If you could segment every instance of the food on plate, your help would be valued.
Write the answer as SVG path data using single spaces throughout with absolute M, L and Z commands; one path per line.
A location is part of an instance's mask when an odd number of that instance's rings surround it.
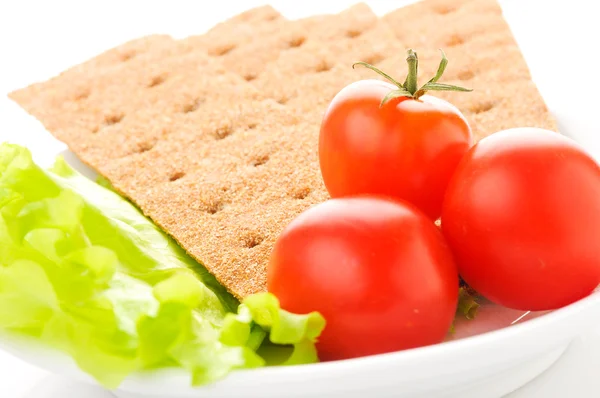
M 419 48 L 421 76 L 433 76 L 439 60 L 438 48 L 445 48 L 451 62 L 444 75 L 445 82 L 475 89 L 467 94 L 436 92 L 435 96 L 448 100 L 462 111 L 477 139 L 505 128 L 529 125 L 555 129 L 552 118 L 529 75 L 526 64 L 495 0 L 424 1 L 393 11 L 380 19 L 367 17 L 363 7 L 356 13 L 310 19 L 310 28 L 277 18 L 267 13 L 244 17 L 243 34 L 237 34 L 236 23 L 220 25 L 218 33 L 169 42 L 133 42 L 73 68 L 57 77 L 10 94 L 13 99 L 43 123 L 50 132 L 65 143 L 84 162 L 104 176 L 119 193 L 133 202 L 239 299 L 266 290 L 266 270 L 272 248 L 284 227 L 303 211 L 329 198 L 319 170 L 318 147 L 319 129 L 325 107 L 343 87 L 374 72 L 348 67 L 359 59 L 387 71 L 404 64 L 406 47 Z M 243 75 L 249 70 L 234 69 L 230 61 L 241 55 L 247 55 L 239 65 L 259 59 L 262 64 L 257 76 Z M 269 66 L 281 59 L 302 60 L 301 67 L 278 81 L 275 77 L 288 69 L 273 69 Z M 276 55 L 267 63 L 265 52 Z M 445 6 L 453 12 L 440 12 L 439 6 Z M 393 30 L 395 36 L 377 36 Z M 386 51 L 395 45 L 397 52 Z
M 313 342 L 324 327 L 324 320 L 319 314 L 295 315 L 280 309 L 277 299 L 266 292 L 247 297 L 241 305 L 199 264 L 123 198 L 80 175 L 60 159 L 51 170 L 44 170 L 34 164 L 28 151 L 20 146 L 1 144 L 0 149 L 0 306 L 0 332 L 29 337 L 68 353 L 82 370 L 86 371 L 107 387 L 115 387 L 132 372 L 167 367 L 183 367 L 190 373 L 194 385 L 205 384 L 221 378 L 234 369 L 258 367 L 268 364 L 298 364 L 318 361 Z M 269 355 L 264 357 L 258 349 L 271 346 Z
M 54 78 L 11 93 L 15 100 L 102 177 L 99 184 L 85 179 L 60 160 L 50 171 L 36 167 L 26 149 L 10 145 L 0 146 L 0 234 L 4 235 L 0 272 L 0 329 L 33 337 L 71 355 L 80 367 L 106 386 L 114 387 L 134 372 L 168 367 L 185 368 L 196 386 L 216 381 L 234 369 L 350 358 L 440 343 L 452 330 L 454 317 L 475 318 L 481 294 L 493 293 L 461 262 L 470 253 L 492 253 L 496 246 L 461 240 L 459 212 L 468 211 L 465 221 L 481 229 L 481 220 L 499 221 L 484 211 L 488 202 L 461 201 L 461 180 L 446 187 L 461 157 L 469 164 L 472 143 L 496 131 L 526 125 L 556 129 L 495 0 L 464 0 L 457 2 L 426 0 L 378 18 L 362 3 L 338 14 L 288 21 L 268 6 L 251 10 L 214 27 L 207 34 L 179 40 L 156 35 L 126 43 Z M 420 52 L 424 74 L 435 77 L 423 85 L 417 84 L 418 59 L 413 51 L 408 52 L 409 75 L 402 84 L 381 72 L 404 61 L 405 45 L 428 49 L 446 48 L 454 61 L 447 71 L 445 53 L 438 68 L 435 50 Z M 529 306 L 549 295 L 539 289 L 530 297 L 510 297 Z M 448 97 L 445 90 L 464 91 L 463 85 L 476 89 L 465 96 Z M 374 71 L 389 81 L 362 80 Z M 570 273 L 566 279 L 584 290 L 582 281 Z M 358 58 L 367 69 L 348 68 Z M 433 222 L 442 212 L 442 230 Z M 459 270 L 468 284 L 459 281 Z
M 289 224 L 280 236 L 274 248 L 268 270 L 268 290 L 278 297 L 283 308 L 289 311 L 302 313 L 309 309 L 318 311 L 327 319 L 327 325 L 318 342 L 319 357 L 324 360 L 345 359 L 418 347 L 442 342 L 448 333 L 456 312 L 458 297 L 458 274 L 451 253 L 438 229 L 428 217 L 408 203 L 370 197 L 355 197 L 329 200 L 306 211 Z
M 600 179 L 600 167 L 594 159 L 569 138 L 547 130 L 532 128 L 518 128 L 496 133 L 478 142 L 461 161 L 449 185 L 442 211 L 442 230 L 455 255 L 460 274 L 469 285 L 485 297 L 506 307 L 525 310 L 551 310 L 570 304 L 590 294 L 600 283 Z
M 444 100 L 424 94 L 429 91 L 471 91 L 460 87 L 439 82 L 448 62 L 444 53 L 436 75 L 420 87 L 417 83 L 418 58 L 414 50 L 408 50 L 408 75 L 402 83 L 368 63 L 358 63 L 382 75 L 388 81 L 372 80 L 362 80 L 346 86 L 335 96 L 325 113 L 320 131 L 319 148 L 320 167 L 324 182 L 331 197 L 344 197 L 365 194 L 381 195 L 408 201 L 416 206 L 434 220 L 440 216 L 443 197 L 449 180 L 457 164 L 472 144 L 472 133 L 467 121 L 457 108 Z

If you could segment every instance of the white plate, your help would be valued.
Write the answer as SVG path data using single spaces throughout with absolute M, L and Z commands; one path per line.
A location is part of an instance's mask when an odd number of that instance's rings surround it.
M 598 325 L 600 317 L 600 291 L 570 306 L 502 329 L 433 346 L 400 352 L 343 361 L 291 367 L 275 367 L 235 372 L 223 381 L 199 389 L 189 388 L 189 377 L 178 371 L 164 371 L 131 377 L 115 393 L 119 398 L 240 397 L 273 398 L 284 397 L 322 397 L 325 392 L 327 397 L 363 397 L 368 394 L 378 397 L 403 397 L 410 398 L 452 397 L 471 398 L 500 397 L 520 387 L 541 373 L 556 361 L 573 340 L 583 331 Z M 8 338 L 4 335 L 1 345 L 15 356 L 60 375 L 91 382 L 66 356 L 26 340 Z M 484 309 L 476 322 L 483 328 L 496 327 L 499 320 L 508 320 L 515 312 L 491 306 Z M 471 332 L 474 328 L 463 324 L 460 328 L 463 332 Z
M 119 398 L 240 397 L 363 397 L 368 394 L 375 397 L 434 397 L 493 398 L 502 396 L 524 384 L 548 368 L 580 333 L 600 323 L 600 292 L 568 307 L 534 319 L 531 313 L 515 325 L 503 329 L 434 346 L 402 352 L 353 360 L 295 367 L 262 369 L 236 372 L 223 381 L 201 389 L 190 389 L 188 378 L 176 372 L 136 376 L 126 381 L 116 393 Z M 590 93 L 599 92 L 597 83 L 592 79 L 598 53 L 590 51 L 591 37 L 600 37 L 598 24 L 585 24 L 585 17 L 592 21 L 593 11 L 582 2 L 574 0 L 567 3 L 535 1 L 520 2 L 502 1 L 506 14 L 529 63 L 535 80 L 551 109 L 557 117 L 562 131 L 582 142 L 593 155 L 600 156 L 600 144 L 593 106 L 598 103 Z M 49 165 L 56 155 L 64 152 L 64 146 L 51 138 L 38 123 L 13 104 L 2 98 L 0 102 L 0 141 L 8 140 L 26 145 L 32 149 L 37 160 Z M 2 339 L 3 347 L 15 355 L 52 372 L 80 380 L 91 381 L 65 357 L 37 345 L 15 340 Z M 0 87 L 15 88 L 13 80 L 26 84 L 35 79 L 44 79 L 68 66 L 56 63 L 46 69 L 42 63 L 34 63 L 33 49 L 24 55 L 12 54 L 23 63 L 16 63 L 0 81 Z M 146 24 L 136 33 L 124 25 L 111 27 L 110 40 L 97 37 L 98 30 L 79 27 L 81 59 L 74 55 L 71 60 L 82 60 L 102 50 L 110 42 L 118 43 L 140 33 L 156 31 Z M 198 18 L 181 18 L 181 7 L 170 8 L 159 2 L 150 2 L 145 10 L 154 17 L 138 21 L 172 21 L 170 25 L 163 24 L 159 30 L 181 36 L 198 31 Z M 478 329 L 484 330 L 509 325 L 523 314 L 486 307 L 476 322 L 458 327 L 458 336 L 473 334 Z M 321 5 L 317 2 L 275 2 L 277 7 L 291 17 L 341 9 L 351 2 L 337 1 Z M 226 10 L 229 6 L 211 2 L 209 9 L 197 9 L 185 15 L 203 16 L 202 24 L 205 28 L 237 10 Z M 103 2 L 103 10 L 119 9 L 119 17 L 135 20 L 141 3 L 115 2 L 112 7 Z M 45 42 L 37 35 L 29 44 L 53 42 L 53 51 L 63 52 L 66 60 L 74 47 L 60 44 L 60 35 Z M 382 1 L 375 4 L 375 9 L 382 12 L 398 6 L 398 2 Z M 62 4 L 64 12 L 79 3 L 58 1 L 51 6 L 56 10 Z M 51 24 L 39 28 L 52 38 Z M 36 73 L 21 74 L 22 65 Z M 101 21 L 111 16 L 98 14 L 94 20 Z M 64 29 L 68 29 L 70 19 L 65 16 Z M 16 21 L 13 27 L 18 30 L 23 21 Z M 535 12 L 535 31 L 531 23 Z M 53 26 L 63 26 L 54 19 Z M 560 29 L 555 28 L 560 18 Z M 188 11 L 192 3 L 186 3 Z
M 502 398 L 562 398 L 566 397 L 579 398 L 587 398 L 600 395 L 600 380 L 597 376 L 597 371 L 600 367 L 600 328 L 580 337 L 573 342 L 555 364 L 542 375 L 518 390 Z M 25 395 L 10 394 L 10 388 L 6 394 L 6 382 L 3 382 L 3 397 L 10 398 L 115 398 L 114 395 L 100 388 L 85 383 L 77 382 L 72 379 L 53 375 L 49 376 L 37 375 L 31 371 L 19 374 L 17 370 L 16 378 L 21 376 L 21 380 L 34 380 L 21 390 Z M 12 358 L 11 363 L 17 365 L 22 361 Z M 11 382 L 15 376 L 14 372 L 11 372 Z M 0 365 L 2 362 L 2 352 L 0 352 Z

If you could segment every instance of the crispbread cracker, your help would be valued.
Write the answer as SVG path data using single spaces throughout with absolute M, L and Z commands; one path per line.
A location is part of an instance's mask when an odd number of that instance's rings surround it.
M 339 40 L 356 35 L 377 23 L 377 16 L 364 4 L 360 3 L 336 15 L 322 15 L 294 21 L 285 21 L 268 26 L 268 30 L 258 32 L 261 39 L 252 41 L 246 45 L 233 48 L 221 57 L 224 66 L 229 70 L 245 77 L 247 81 L 252 81 L 260 74 L 267 64 L 275 60 L 287 50 L 302 47 L 307 40 L 320 40 L 325 42 Z
M 320 116 L 329 102 L 342 87 L 360 78 L 377 78 L 376 74 L 361 68 L 354 70 L 350 67 L 356 61 L 363 60 L 377 66 L 387 57 L 393 54 L 404 53 L 404 48 L 386 23 L 380 21 L 352 37 L 343 37 L 335 41 L 307 40 L 303 46 L 285 52 L 277 60 L 266 66 L 257 79 L 252 82 L 264 96 L 274 99 L 305 114 L 310 113 Z
M 350 69 L 352 62 L 360 60 L 375 64 L 401 79 L 406 71 L 405 51 L 410 45 L 420 52 L 422 79 L 430 78 L 439 63 L 438 46 L 445 49 L 450 60 L 445 82 L 476 87 L 476 92 L 447 94 L 467 116 L 478 138 L 503 128 L 531 125 L 555 129 L 553 122 L 530 77 L 527 68 L 495 0 L 425 1 L 391 13 L 379 21 L 365 5 L 359 4 L 337 15 L 323 15 L 296 21 L 287 21 L 269 7 L 251 11 L 216 27 L 204 35 L 176 41 L 160 38 L 150 49 L 123 63 L 111 64 L 112 54 L 78 67 L 79 72 L 13 93 L 12 98 L 41 120 L 52 133 L 67 143 L 81 159 L 109 179 L 117 190 L 131 199 L 239 298 L 266 290 L 266 267 L 271 250 L 282 229 L 298 214 L 328 197 L 320 175 L 317 152 L 319 125 L 327 103 L 345 85 L 362 77 L 377 77 L 372 71 Z M 78 89 L 88 93 L 83 99 L 76 96 Z
M 172 38 L 162 35 L 156 35 L 134 40 L 104 53 L 82 64 L 76 66 L 45 82 L 35 84 L 11 93 L 9 96 L 29 112 L 36 115 L 44 122 L 63 110 L 63 105 L 70 106 L 80 101 L 84 101 L 91 95 L 96 94 L 92 90 L 97 88 L 102 89 L 104 82 L 112 81 L 113 76 L 120 78 L 121 82 L 128 83 L 128 76 L 124 76 L 122 69 L 128 64 L 138 62 L 141 54 L 151 51 L 160 51 L 165 47 L 175 44 Z M 106 75 L 112 80 L 103 79 Z
M 47 129 L 64 141 L 77 153 L 89 149 L 97 157 L 118 158 L 149 149 L 149 145 L 166 135 L 168 129 L 161 124 L 171 124 L 170 115 L 194 110 L 205 101 L 214 102 L 215 96 L 204 90 L 195 94 L 181 81 L 194 80 L 192 86 L 198 88 L 197 80 L 207 81 L 226 70 L 236 73 L 247 79 L 286 50 L 303 44 L 306 39 L 335 40 L 354 35 L 376 23 L 378 19 L 366 5 L 360 3 L 336 15 L 321 15 L 294 21 L 286 21 L 270 7 L 260 7 L 246 12 L 214 27 L 205 34 L 176 41 L 160 35 L 161 42 L 150 52 L 144 45 L 144 51 L 129 44 L 109 51 L 99 57 L 102 62 L 91 60 L 64 73 L 46 83 L 34 85 L 11 94 L 12 98 L 41 120 Z M 142 110 L 145 115 L 153 113 L 157 116 L 151 126 L 139 124 L 134 115 Z M 108 149 L 104 143 L 107 135 L 119 137 L 118 145 Z M 135 58 L 124 61 L 111 54 L 136 54 Z M 117 124 L 130 132 L 120 136 L 115 131 Z M 145 43 L 154 38 L 134 42 Z M 142 123 L 146 123 L 149 119 L 144 117 Z M 182 87 L 172 89 L 176 84 Z
M 105 52 L 97 57 L 70 69 L 44 83 L 38 83 L 12 93 L 10 97 L 31 113 L 37 116 L 49 130 L 62 139 L 62 127 L 70 124 L 70 130 L 79 130 L 77 138 L 86 138 L 88 131 L 97 132 L 106 126 L 120 122 L 121 117 L 164 97 L 160 86 L 174 74 L 180 72 L 182 64 L 177 59 L 192 52 L 208 55 L 218 54 L 213 61 L 207 59 L 205 67 L 206 77 L 223 70 L 217 56 L 226 48 L 240 47 L 250 42 L 254 31 L 273 31 L 267 26 L 281 23 L 285 19 L 269 5 L 249 10 L 217 25 L 204 34 L 179 41 L 164 35 L 157 35 L 135 40 Z M 179 66 L 178 70 L 167 69 L 166 64 Z M 197 64 L 183 67 L 192 69 Z

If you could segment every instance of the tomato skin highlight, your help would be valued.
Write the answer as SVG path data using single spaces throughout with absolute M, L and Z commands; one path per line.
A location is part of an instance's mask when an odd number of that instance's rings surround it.
M 398 88 L 391 84 L 377 80 L 362 80 L 349 85 L 340 91 L 332 101 L 325 114 L 320 131 L 319 151 L 320 167 L 327 190 L 333 198 L 366 194 L 387 196 L 411 202 L 433 219 L 439 218 L 445 189 L 459 161 L 472 144 L 472 133 L 467 121 L 455 107 L 447 102 L 427 94 L 416 100 L 405 97 L 391 100 L 380 108 L 381 100 L 392 90 Z
M 460 274 L 474 289 L 496 303 L 519 310 L 552 310 L 572 303 L 590 294 L 600 283 L 600 169 L 597 163 L 573 141 L 554 132 L 531 128 L 505 130 L 483 139 L 473 147 L 461 162 L 449 185 L 442 212 L 442 230 L 455 255 Z
M 276 295 L 284 309 L 298 313 L 318 311 L 326 318 L 327 325 L 317 344 L 321 360 L 336 360 L 388 352 L 434 344 L 443 341 L 454 318 L 458 297 L 458 273 L 450 251 L 437 227 L 423 214 L 410 204 L 375 198 L 359 197 L 330 200 L 307 210 L 290 223 L 280 236 L 273 250 L 268 270 L 268 290 Z

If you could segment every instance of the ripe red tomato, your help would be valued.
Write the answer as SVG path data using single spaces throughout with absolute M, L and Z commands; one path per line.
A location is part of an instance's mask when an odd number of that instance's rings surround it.
M 458 273 L 451 254 L 440 231 L 427 217 L 411 205 L 382 199 L 361 197 L 357 198 L 333 199 L 309 209 L 295 219 L 282 233 L 275 245 L 268 269 L 268 290 L 278 297 L 284 309 L 297 313 L 305 313 L 316 310 L 326 318 L 327 325 L 317 345 L 321 360 L 336 360 L 412 348 L 441 342 L 447 334 L 455 314 L 458 297 Z
M 439 217 L 444 194 L 449 180 L 460 160 L 472 144 L 472 135 L 469 125 L 457 108 L 445 101 L 425 94 L 418 99 L 403 97 L 393 99 L 380 107 L 381 100 L 391 91 L 399 89 L 394 84 L 376 80 L 363 80 L 351 84 L 340 91 L 330 103 L 323 120 L 320 134 L 319 151 L 320 165 L 324 182 L 332 198 L 365 194 L 383 195 L 408 201 L 414 204 L 434 220 Z
M 442 212 L 442 230 L 455 254 L 460 273 L 468 284 L 492 301 L 511 308 L 523 310 L 551 310 L 567 305 L 591 293 L 600 283 L 600 169 L 597 163 L 569 138 L 541 129 L 521 128 L 499 132 L 482 140 L 472 148 L 461 162 L 449 185 Z

